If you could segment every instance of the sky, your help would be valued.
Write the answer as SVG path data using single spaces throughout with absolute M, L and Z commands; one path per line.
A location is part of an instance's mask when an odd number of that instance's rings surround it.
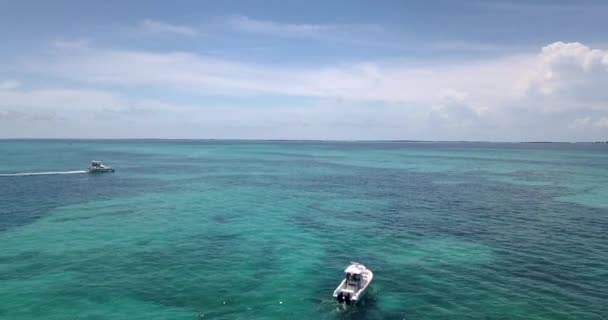
M 0 1 L 0 138 L 144 138 L 383 140 L 560 141 L 608 140 L 608 1 L 473 0 L 449 1 L 271 1 Z

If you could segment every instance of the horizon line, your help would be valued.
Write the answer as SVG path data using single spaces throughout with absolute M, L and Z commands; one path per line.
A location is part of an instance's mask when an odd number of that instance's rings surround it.
M 166 141 L 249 141 L 253 142 L 257 141 L 276 142 L 383 142 L 406 143 L 529 143 L 548 144 L 552 143 L 559 144 L 586 143 L 594 144 L 601 143 L 607 144 L 608 140 L 584 141 L 569 141 L 533 140 L 511 141 L 473 140 L 427 140 L 405 139 L 279 139 L 271 139 L 231 138 L 64 138 L 50 138 L 26 137 L 4 138 L 0 137 L 0 141 L 21 140 L 45 140 L 49 141 L 54 140 L 92 141 L 124 141 L 128 140 L 135 141 L 165 140 Z

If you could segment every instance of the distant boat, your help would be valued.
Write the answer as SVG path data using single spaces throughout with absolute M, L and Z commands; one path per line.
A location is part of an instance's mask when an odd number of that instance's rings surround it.
M 363 264 L 352 262 L 345 270 L 345 277 L 340 284 L 334 291 L 333 296 L 340 303 L 345 303 L 348 305 L 353 304 L 360 301 L 373 278 L 373 274 L 371 270 L 367 269 Z
M 91 173 L 114 172 L 115 170 L 110 166 L 103 165 L 100 161 L 92 161 L 91 165 L 88 168 L 88 172 Z

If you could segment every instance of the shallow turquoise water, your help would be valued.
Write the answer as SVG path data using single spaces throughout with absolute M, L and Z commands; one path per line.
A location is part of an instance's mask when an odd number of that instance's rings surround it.
M 605 319 L 608 312 L 608 145 L 573 144 L 389 143 L 185 141 L 0 141 L 0 319 Z M 329 298 L 349 261 L 362 261 L 375 272 L 375 279 L 363 305 L 343 311 Z M 62 172 L 80 170 L 95 158 L 117 167 L 115 174 L 71 174 L 11 175 L 15 173 Z

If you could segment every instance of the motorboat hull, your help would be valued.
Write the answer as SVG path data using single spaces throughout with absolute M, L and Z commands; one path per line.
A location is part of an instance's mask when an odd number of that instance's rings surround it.
M 359 269 L 356 274 L 359 275 L 359 280 L 355 283 L 352 282 L 352 277 L 350 282 L 346 282 L 349 276 L 347 271 L 347 277 L 341 281 L 338 287 L 334 290 L 333 297 L 340 303 L 344 303 L 348 305 L 354 304 L 362 299 L 373 279 L 373 272 L 360 264 L 354 263 L 345 270 L 352 270 L 351 268 Z
M 91 173 L 99 173 L 114 172 L 114 169 L 110 166 L 104 165 L 99 161 L 94 160 L 91 164 L 87 169 L 88 172 Z
M 88 171 L 90 173 L 100 173 L 112 172 L 116 171 L 112 168 L 89 168 Z

